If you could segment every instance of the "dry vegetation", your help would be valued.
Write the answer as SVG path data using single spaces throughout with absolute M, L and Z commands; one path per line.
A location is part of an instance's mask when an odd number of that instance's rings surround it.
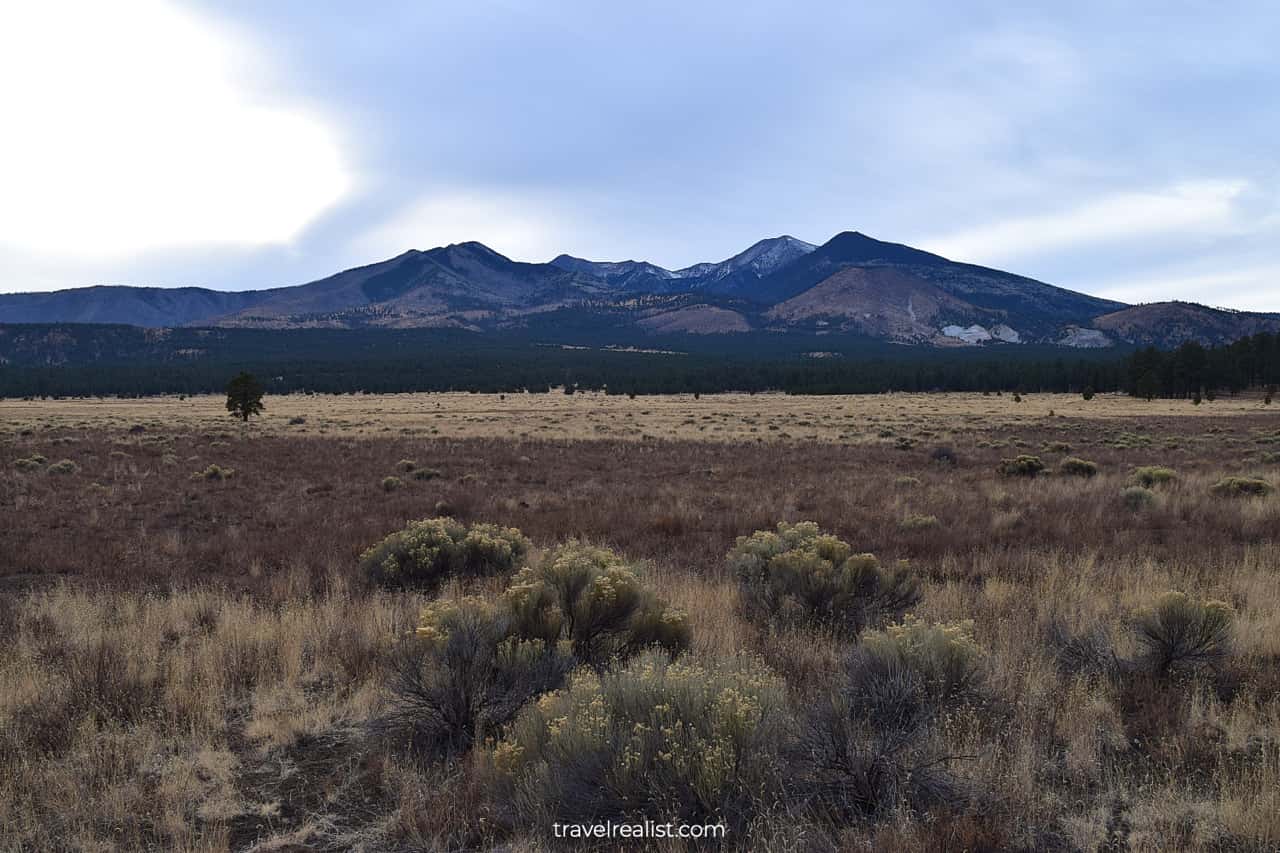
M 1280 485 L 1280 421 L 1255 399 L 1189 403 L 965 396 L 617 398 L 554 394 L 538 398 L 467 395 L 267 399 L 267 418 L 241 431 L 209 400 L 0 402 L 0 636 L 0 849 L 544 849 L 551 820 L 611 810 L 727 820 L 731 850 L 1280 850 L 1280 495 L 1256 484 Z M 589 730 L 622 735 L 671 706 L 685 716 L 679 748 L 651 732 L 588 768 L 573 760 Z M 582 597 L 562 610 L 597 614 L 598 637 L 554 617 L 578 573 L 633 607 L 620 615 Z M 809 520 L 836 539 L 761 540 L 737 547 L 737 538 Z M 461 723 L 439 713 L 453 683 L 480 684 Z M 387 556 L 418 560 L 428 584 L 386 583 Z M 660 753 L 699 781 L 647 772 Z M 444 514 L 462 525 L 406 529 L 406 523 Z M 614 551 L 561 547 L 573 538 Z

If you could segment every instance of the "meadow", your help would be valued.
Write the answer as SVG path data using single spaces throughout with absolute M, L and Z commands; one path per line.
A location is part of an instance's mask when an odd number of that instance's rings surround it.
M 226 416 L 219 397 L 0 402 L 0 696 L 0 848 L 16 850 L 532 850 L 591 847 L 554 838 L 552 822 L 604 818 L 724 822 L 728 838 L 707 846 L 743 850 L 1280 850 L 1280 494 L 1280 417 L 1258 397 L 1148 402 L 1115 395 L 902 395 L 791 397 L 770 394 L 643 397 L 551 394 L 268 396 L 265 415 L 244 427 Z

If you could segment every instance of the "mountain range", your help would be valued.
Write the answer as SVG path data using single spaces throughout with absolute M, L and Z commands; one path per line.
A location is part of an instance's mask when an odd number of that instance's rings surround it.
M 1032 343 L 1091 348 L 1128 344 L 1174 346 L 1189 338 L 1216 345 L 1256 332 L 1280 330 L 1280 314 L 1237 312 L 1182 302 L 1129 305 L 1080 293 L 1000 270 L 957 262 L 909 246 L 876 240 L 858 232 L 842 232 L 820 246 L 786 236 L 764 239 L 726 260 L 671 270 L 643 261 L 598 262 L 561 254 L 548 263 L 516 262 L 475 241 L 404 254 L 297 286 L 237 292 L 195 288 L 97 286 L 49 292 L 0 294 L 0 323 L 117 323 L 156 328 L 188 326 L 263 329 L 327 328 L 455 328 L 494 333 L 515 329 L 553 331 L 559 326 L 588 326 L 663 334 L 719 335 L 754 331 L 857 335 L 895 343 L 943 346 L 1004 346 Z

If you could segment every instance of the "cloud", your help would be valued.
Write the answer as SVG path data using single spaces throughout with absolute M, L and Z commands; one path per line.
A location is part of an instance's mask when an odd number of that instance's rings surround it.
M 1158 235 L 1194 233 L 1221 233 L 1235 229 L 1236 202 L 1250 185 L 1243 180 L 1200 180 L 1182 183 L 1157 191 L 1121 193 L 1107 196 L 1061 211 L 1002 220 L 920 242 L 923 248 L 954 259 L 987 263 L 1003 262 L 1042 253 L 1108 243 L 1120 243 Z
M 151 251 L 190 246 L 275 244 L 293 241 L 311 221 L 344 196 L 354 183 L 335 133 L 322 118 L 299 104 L 271 100 L 250 84 L 268 77 L 242 38 L 165 0 L 55 0 L 7 5 L 0 37 L 0 113 L 5 129 L 0 138 L 0 242 L 25 255 L 56 255 L 117 260 Z
M 1138 273 L 1132 276 L 1115 278 L 1093 283 L 1089 290 L 1097 295 L 1130 303 L 1175 300 L 1197 301 L 1214 306 L 1257 311 L 1280 311 L 1280 264 L 1272 263 L 1235 267 L 1228 260 L 1217 269 L 1189 273 L 1182 269 Z

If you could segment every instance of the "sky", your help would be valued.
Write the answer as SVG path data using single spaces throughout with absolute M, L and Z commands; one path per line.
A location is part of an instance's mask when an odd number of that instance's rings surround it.
M 950 2 L 601 2 L 390 0 L 360 4 L 294 0 L 43 0 L 0 5 L 0 291 L 33 291 L 97 284 L 194 285 L 233 290 L 298 284 L 418 248 L 476 239 L 517 260 L 545 261 L 562 252 L 597 260 L 645 259 L 672 268 L 728 257 L 763 237 L 789 234 L 818 244 L 845 229 L 1028 275 L 1060 286 L 1131 302 L 1183 299 L 1242 309 L 1280 310 L 1280 5 L 1261 2 Z

